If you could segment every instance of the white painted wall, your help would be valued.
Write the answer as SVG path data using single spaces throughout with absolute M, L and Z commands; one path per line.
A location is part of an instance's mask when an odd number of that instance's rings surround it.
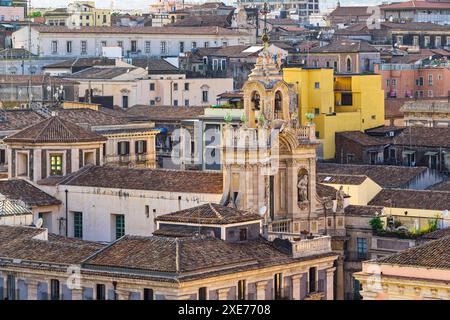
M 146 236 L 152 235 L 154 228 L 154 208 L 157 216 L 200 205 L 210 202 L 217 203 L 221 200 L 221 194 L 199 194 L 140 190 L 125 190 L 61 185 L 57 187 L 40 186 L 42 189 L 65 203 L 65 190 L 68 189 L 69 231 L 69 236 L 73 236 L 73 211 L 83 212 L 83 239 L 94 241 L 104 241 L 108 242 L 114 240 L 112 214 L 124 214 L 126 234 Z M 65 205 L 61 205 L 58 217 L 65 217 Z M 144 209 L 148 204 L 150 213 L 148 218 Z M 52 232 L 58 233 L 57 228 L 52 228 Z
M 86 56 L 101 56 L 102 52 L 102 42 L 105 41 L 107 46 L 118 46 L 118 42 L 122 41 L 125 56 L 128 50 L 131 50 L 131 41 L 137 41 L 137 49 L 142 56 L 147 56 L 158 57 L 162 55 L 167 56 L 178 56 L 180 53 L 180 42 L 184 42 L 184 52 L 188 51 L 192 49 L 192 43 L 196 41 L 197 47 L 204 47 L 206 41 L 210 47 L 218 47 L 224 44 L 229 45 L 250 44 L 250 36 L 246 35 L 218 35 L 214 34 L 194 35 L 162 34 L 141 34 L 119 33 L 109 34 L 105 33 L 101 34 L 72 32 L 68 33 L 41 33 L 32 28 L 33 32 L 31 39 L 32 44 L 30 52 L 44 56 L 73 57 Z M 28 27 L 25 27 L 13 33 L 12 39 L 14 48 L 28 47 Z M 58 41 L 58 52 L 53 54 L 52 50 L 52 41 Z M 87 51 L 84 55 L 81 50 L 81 41 L 87 41 Z M 72 52 L 66 52 L 66 41 L 72 41 Z M 166 53 L 161 53 L 161 42 L 166 41 Z M 146 52 L 146 42 L 150 40 L 150 52 Z

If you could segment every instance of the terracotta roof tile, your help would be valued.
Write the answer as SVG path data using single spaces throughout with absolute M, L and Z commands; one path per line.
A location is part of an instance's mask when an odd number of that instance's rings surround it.
M 392 207 L 396 208 L 432 210 L 439 210 L 441 211 L 450 209 L 450 192 L 427 190 L 390 189 L 382 189 L 369 203 L 369 205 Z
M 327 163 L 317 163 L 317 174 L 334 174 L 357 175 L 366 175 L 382 187 L 385 188 L 398 188 L 405 187 L 410 182 L 428 170 L 426 167 L 412 167 L 394 166 L 372 165 L 350 165 Z
M 235 272 L 237 268 L 247 269 L 260 267 L 264 265 L 278 265 L 296 261 L 293 258 L 275 248 L 271 243 L 261 239 L 237 243 L 230 243 L 214 238 L 181 238 L 125 236 L 110 246 L 94 255 L 85 262 L 86 265 L 133 269 L 176 274 L 181 277 L 186 273 L 198 272 L 197 277 L 205 277 L 205 273 L 212 269 L 221 273 Z
M 41 229 L 29 227 L 20 227 L 6 226 L 2 225 L 0 228 L 0 256 L 4 258 L 11 258 L 45 263 L 68 264 L 79 264 L 85 259 L 105 246 L 97 243 L 68 238 L 51 234 L 48 235 L 48 240 L 39 240 L 35 237 L 46 232 L 45 229 Z
M 374 206 L 354 205 L 350 205 L 345 208 L 345 215 L 354 216 L 374 216 L 383 212 L 384 208 L 383 206 Z
M 317 179 L 319 183 L 328 184 L 349 185 L 361 185 L 367 178 L 367 176 L 363 175 L 355 175 L 335 174 L 317 174 Z
M 174 192 L 204 193 L 213 194 L 222 194 L 223 188 L 223 177 L 222 173 L 217 173 L 198 171 L 186 171 L 155 169 L 133 169 L 113 167 L 87 166 L 76 174 L 72 174 L 58 182 L 63 185 L 124 189 L 139 190 L 150 190 Z
M 445 237 L 440 239 L 428 242 L 420 246 L 414 247 L 399 253 L 398 253 L 374 261 L 381 264 L 388 264 L 406 266 L 423 267 L 437 269 L 450 269 L 450 237 Z
M 57 199 L 36 187 L 30 183 L 24 180 L 20 179 L 15 179 L 11 180 L 0 180 L 0 193 L 10 199 L 15 200 L 20 200 L 30 207 L 38 206 L 57 205 L 61 204 L 61 201 Z
M 75 124 L 65 120 L 58 116 L 53 116 L 49 118 L 28 127 L 4 139 L 6 143 L 16 142 L 21 143 L 73 143 L 82 142 L 105 141 L 106 138 L 88 130 L 82 128 Z
M 341 136 L 345 138 L 353 141 L 363 146 L 383 146 L 387 144 L 388 142 L 384 139 L 368 135 L 363 132 L 359 131 L 347 131 L 345 132 L 340 132 L 336 133 L 336 136 Z
M 446 127 L 431 127 L 409 126 L 400 134 L 393 139 L 393 144 L 398 145 L 411 146 L 412 148 L 416 146 L 426 147 L 445 148 L 450 148 L 450 128 Z
M 217 204 L 209 203 L 203 205 L 183 210 L 168 214 L 162 215 L 157 217 L 155 220 L 169 222 L 179 222 L 199 224 L 228 224 L 251 221 L 258 221 L 262 219 L 258 214 L 247 211 L 238 210 Z
M 176 106 L 178 107 L 170 106 L 158 106 L 140 105 L 136 105 L 126 110 L 126 116 L 130 119 L 137 119 L 155 121 L 177 121 L 189 119 L 195 119 L 204 114 L 205 107 L 195 106 L 186 107 Z

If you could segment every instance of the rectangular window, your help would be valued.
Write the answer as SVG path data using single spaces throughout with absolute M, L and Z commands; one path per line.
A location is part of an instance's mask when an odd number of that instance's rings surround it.
M 403 45 L 403 36 L 397 36 L 397 44 L 399 45 Z
M 223 59 L 221 61 L 221 70 L 226 70 L 226 61 L 227 60 Z
M 319 82 L 315 82 L 314 87 L 316 88 L 314 89 L 319 89 L 320 87 L 320 83 Z
M 413 45 L 417 47 L 418 45 L 419 47 L 419 36 L 414 36 L 413 39 Z
M 447 36 L 446 39 L 446 45 L 449 46 L 450 46 L 450 36 Z
M 140 141 L 136 141 L 135 144 L 136 153 L 139 154 L 143 154 L 147 153 L 147 141 L 143 140 L 138 140 Z
M 173 89 L 174 91 L 178 91 L 178 83 L 174 83 L 173 85 Z
M 145 44 L 145 53 L 150 54 L 151 52 L 151 43 L 150 41 L 146 41 Z
M 246 241 L 247 239 L 247 230 L 246 228 L 242 228 L 241 230 L 240 228 L 239 237 L 240 241 Z
M 81 41 L 81 54 L 86 54 L 87 52 L 87 41 L 83 41 L 85 40 Z
M 55 279 L 51 279 L 50 284 L 50 296 L 51 300 L 60 300 L 60 284 L 59 280 Z
M 433 90 L 428 90 L 428 97 L 433 97 Z
M 66 51 L 67 53 L 71 53 L 72 51 L 72 41 L 67 41 L 66 44 Z
M 124 95 L 123 97 L 122 95 L 122 106 L 123 108 L 127 108 L 129 107 L 129 103 L 128 103 L 129 101 L 128 96 Z
M 165 41 L 161 41 L 160 44 L 160 52 L 162 55 L 167 54 L 167 42 Z
M 190 86 L 189 83 L 185 83 L 184 85 L 184 89 L 185 91 L 189 91 Z
M 435 47 L 437 47 L 437 48 L 441 47 L 441 41 L 442 43 L 441 38 L 441 36 L 436 36 L 435 39 Z
M 213 70 L 216 71 L 218 70 L 218 66 L 219 64 L 218 59 L 213 59 Z
M 82 212 L 74 212 L 73 215 L 74 234 L 74 237 L 77 238 L 82 239 L 83 237 L 83 225 Z
M 397 84 L 397 79 L 391 79 L 391 82 L 392 86 L 396 86 Z
M 430 43 L 430 36 L 425 36 L 424 39 L 424 47 L 427 47 L 425 48 L 429 47 Z
M 209 46 L 209 42 L 204 42 L 204 48 L 208 48 Z
M 63 174 L 62 169 L 62 155 L 51 155 L 50 158 L 50 175 L 53 176 L 60 176 Z
M 280 273 L 278 273 L 274 275 L 274 285 L 273 283 L 274 291 L 274 299 L 277 300 L 281 299 L 282 297 L 282 274 Z
M 357 253 L 358 259 L 365 259 L 367 255 L 367 239 L 365 238 L 357 238 Z
M 103 41 L 102 40 L 101 45 L 102 48 L 107 46 L 107 41 Z
M 118 154 L 121 155 L 129 155 L 130 150 L 129 146 L 129 142 L 127 141 L 122 141 L 118 143 Z
M 185 46 L 183 41 L 179 42 L 179 51 L 180 53 L 184 53 L 184 48 Z
M 309 292 L 312 293 L 316 292 L 317 290 L 317 281 L 316 277 L 317 269 L 316 267 L 313 267 L 309 268 Z
M 150 106 L 155 106 L 156 104 L 155 100 L 150 100 Z
M 135 53 L 136 51 L 137 53 L 137 42 L 136 40 L 132 40 L 131 43 L 131 52 Z
M 6 150 L 4 149 L 0 149 L 0 165 L 5 165 L 6 163 Z
M 58 51 L 58 41 L 52 41 L 51 48 L 53 54 L 56 54 Z
M 117 41 L 117 46 L 121 48 L 123 48 L 123 41 Z
M 6 278 L 7 284 L 6 282 L 7 295 L 7 299 L 10 300 L 16 300 L 16 279 L 15 275 L 9 274 L 11 275 L 7 275 L 7 280 Z M 3 288 L 2 289 L 3 291 Z
M 195 42 L 192 42 L 192 48 L 195 49 L 197 48 L 197 42 L 193 41 Z
M 155 83 L 150 83 L 149 88 L 150 91 L 155 91 Z
M 207 288 L 205 287 L 201 287 L 200 289 L 199 287 L 198 294 L 198 300 L 207 300 Z
M 205 90 L 203 91 L 202 92 L 202 101 L 206 103 L 207 102 L 209 101 L 208 93 L 209 92 Z
M 423 77 L 418 77 L 420 78 L 416 79 L 416 85 L 418 86 L 422 86 L 424 85 L 424 81 Z
M 154 294 L 153 290 L 154 289 L 144 288 L 143 295 L 143 300 L 154 300 Z
M 190 103 L 189 99 L 185 99 L 184 104 L 187 108 L 188 107 Z
M 106 289 L 104 284 L 97 284 L 96 287 L 96 300 L 106 300 Z
M 115 239 L 118 239 L 124 236 L 125 234 L 125 216 L 123 215 L 115 215 Z
M 246 282 L 245 280 L 242 280 L 238 281 L 238 300 L 246 300 Z
M 432 86 L 433 84 L 433 76 L 434 75 L 430 74 L 428 76 L 428 82 L 429 86 Z
M 175 106 L 178 106 L 178 100 L 175 99 L 173 102 L 174 107 Z

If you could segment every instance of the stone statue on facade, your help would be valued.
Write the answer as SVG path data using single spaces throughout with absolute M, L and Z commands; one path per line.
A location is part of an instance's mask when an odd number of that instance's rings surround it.
M 340 186 L 339 190 L 336 193 L 336 199 L 337 203 L 336 212 L 343 212 L 344 210 L 344 198 L 346 194 L 345 193 L 343 190 L 343 186 Z
M 298 187 L 298 201 L 300 202 L 304 202 L 308 201 L 308 175 L 306 174 L 304 174 L 299 180 L 297 187 Z

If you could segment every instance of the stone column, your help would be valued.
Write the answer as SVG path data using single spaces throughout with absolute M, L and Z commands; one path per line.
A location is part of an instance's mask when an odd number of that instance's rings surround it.
M 38 300 L 38 292 L 37 294 L 38 286 L 39 281 L 32 279 L 31 279 L 27 281 L 27 289 L 28 293 L 27 296 L 28 300 Z
M 230 288 L 222 288 L 217 290 L 217 294 L 218 300 L 226 300 L 228 299 L 228 295 Z
M 337 268 L 330 268 L 326 270 L 326 300 L 334 300 L 334 273 L 336 269 Z
M 295 300 L 301 300 L 300 289 L 301 283 L 300 285 L 300 280 L 302 276 L 301 274 L 291 275 L 292 283 L 292 290 L 293 288 L 292 295 L 292 299 Z
M 340 255 L 337 261 L 336 277 L 337 277 L 336 297 L 337 300 L 344 300 L 344 292 L 345 288 L 344 279 L 344 264 L 343 257 L 341 256 Z
M 130 300 L 130 291 L 122 289 L 116 289 L 116 292 L 117 300 Z
M 83 300 L 82 288 L 78 288 L 80 289 L 72 289 L 71 292 L 72 296 L 72 300 Z
M 256 300 L 266 300 L 266 293 L 267 281 L 256 282 Z

